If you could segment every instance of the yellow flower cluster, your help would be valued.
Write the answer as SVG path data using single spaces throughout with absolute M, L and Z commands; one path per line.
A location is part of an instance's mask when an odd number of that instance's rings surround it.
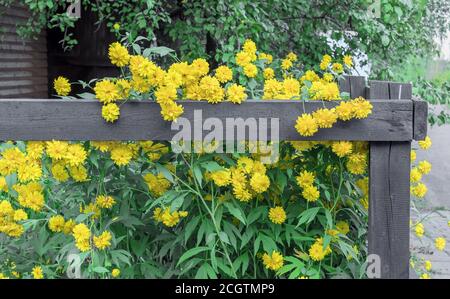
M 266 173 L 266 168 L 260 161 L 254 160 L 248 157 L 242 157 L 237 160 L 237 165 L 228 169 L 220 170 L 212 172 L 209 176 L 216 185 L 220 187 L 224 187 L 230 185 L 232 186 L 234 196 L 241 201 L 246 202 L 250 200 L 257 195 L 267 191 L 270 185 L 270 180 Z
M 311 114 L 305 113 L 298 117 L 295 128 L 301 136 L 307 136 L 305 137 L 313 136 L 321 128 L 331 128 L 338 120 L 347 121 L 353 119 L 360 119 L 367 118 L 371 114 L 373 106 L 370 102 L 360 97 L 350 101 L 342 101 L 337 107 L 330 109 L 324 108 L 318 110 Z
M 28 215 L 24 210 L 20 209 L 14 209 L 10 202 L 6 200 L 2 200 L 0 203 L 0 233 L 3 233 L 11 237 L 19 237 L 23 234 L 24 230 L 23 226 L 20 222 L 28 219 Z
M 177 225 L 180 221 L 180 220 L 188 215 L 188 212 L 184 211 L 173 211 L 172 213 L 170 207 L 164 208 L 159 208 L 159 207 L 155 209 L 153 214 L 153 218 L 156 222 L 160 222 L 164 224 L 165 226 L 169 227 L 173 227 Z
M 411 194 L 418 198 L 422 198 L 426 196 L 428 189 L 426 185 L 421 181 L 423 177 L 431 172 L 432 165 L 428 161 L 424 160 L 420 161 L 416 164 L 417 165 L 412 167 L 410 174 L 410 180 L 411 184 L 410 191 L 411 189 Z M 430 148 L 432 143 L 430 137 L 427 136 L 423 141 L 419 141 L 418 143 L 421 148 L 425 150 Z M 411 151 L 411 163 L 415 162 L 416 158 L 416 154 L 415 151 Z
M 72 231 L 76 224 L 74 220 L 70 219 L 67 222 L 62 215 L 57 215 L 51 217 L 48 222 L 49 229 L 54 232 L 62 232 L 65 234 L 72 234 Z
M 146 182 L 148 187 L 150 191 L 155 197 L 159 197 L 163 195 L 170 187 L 171 185 L 170 181 L 167 180 L 162 173 L 159 173 L 155 175 L 151 173 L 147 173 L 144 177 L 144 181 Z
M 314 202 L 318 200 L 320 196 L 320 194 L 319 189 L 315 186 L 313 185 L 315 178 L 315 177 L 314 173 L 304 170 L 296 177 L 296 180 L 299 187 L 302 188 L 302 196 L 309 202 Z

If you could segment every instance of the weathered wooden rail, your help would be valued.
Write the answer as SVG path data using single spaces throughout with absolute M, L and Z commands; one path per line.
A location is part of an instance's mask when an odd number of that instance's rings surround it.
M 380 257 L 382 278 L 409 278 L 410 166 L 411 140 L 421 140 L 426 136 L 427 126 L 427 102 L 412 100 L 412 85 L 379 81 L 369 81 L 367 87 L 365 77 L 347 77 L 340 82 L 341 90 L 348 92 L 352 98 L 362 96 L 373 101 L 373 112 L 367 119 L 336 123 L 332 129 L 323 129 L 311 138 L 301 137 L 294 129 L 296 119 L 305 109 L 308 113 L 322 107 L 322 103 L 314 101 L 302 103 L 298 101 L 248 101 L 240 105 L 225 103 L 214 105 L 202 102 L 184 101 L 183 105 L 185 110 L 183 117 L 193 120 L 194 110 L 202 110 L 203 118 L 214 117 L 224 120 L 228 118 L 279 118 L 280 140 L 358 140 L 370 142 L 370 188 L 368 249 L 370 254 L 376 254 Z M 170 140 L 176 132 L 171 130 L 171 124 L 162 120 L 158 104 L 151 102 L 128 102 L 121 107 L 121 118 L 115 124 L 108 124 L 101 118 L 100 111 L 101 107 L 98 102 L 81 100 L 66 101 L 49 99 L 39 100 L 16 100 L 0 99 L 0 140 Z M 332 101 L 327 106 L 336 105 Z

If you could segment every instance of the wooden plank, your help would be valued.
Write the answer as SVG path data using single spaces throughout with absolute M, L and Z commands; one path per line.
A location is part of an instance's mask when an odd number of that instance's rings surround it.
M 349 76 L 350 82 L 350 95 L 352 99 L 359 97 L 366 97 L 366 91 L 365 93 L 366 87 L 366 78 L 362 76 Z
M 410 158 L 411 144 L 408 140 L 404 142 L 371 142 L 370 147 L 370 187 L 368 249 L 369 254 L 376 254 L 380 257 L 381 265 L 381 278 L 409 278 L 409 235 L 410 199 Z
M 412 99 L 412 84 L 410 83 L 403 83 L 389 82 L 389 86 L 390 98 L 393 99 Z
M 410 163 L 411 141 L 393 142 L 383 141 L 385 142 L 370 142 L 369 199 L 369 214 L 368 253 L 379 255 L 381 263 L 381 278 L 409 278 L 409 233 L 410 199 Z M 400 92 L 400 85 L 379 81 L 369 81 L 370 87 L 369 93 L 370 99 L 376 99 L 390 97 L 392 103 L 403 101 L 398 98 L 409 97 L 407 85 L 405 91 Z
M 160 109 L 157 103 L 148 101 L 136 102 L 127 102 L 121 106 L 121 117 L 115 124 L 106 123 L 101 117 L 101 105 L 98 101 L 82 100 L 12 100 L 2 99 L 0 103 L 0 140 L 49 140 L 54 139 L 71 140 L 170 140 L 178 131 L 171 131 L 171 123 L 163 120 L 160 115 Z M 296 119 L 304 112 L 311 112 L 323 107 L 322 101 L 312 101 L 303 103 L 299 101 L 261 100 L 249 100 L 240 105 L 236 105 L 228 102 L 212 105 L 206 102 L 190 101 L 181 101 L 185 112 L 182 116 L 192 121 L 194 117 L 194 110 L 202 110 L 203 120 L 213 117 L 221 120 L 224 125 L 227 118 L 235 119 L 240 118 L 246 119 L 253 118 L 259 122 L 261 118 L 279 118 L 279 140 L 362 140 L 373 141 L 394 140 L 403 141 L 412 139 L 412 124 L 413 110 L 412 101 L 401 100 L 393 102 L 385 100 L 373 101 L 373 112 L 367 119 L 336 123 L 331 129 L 322 129 L 312 137 L 306 138 L 299 135 L 295 128 Z M 338 101 L 325 102 L 326 107 L 334 107 Z M 204 136 L 209 132 L 203 132 Z
M 369 82 L 370 88 L 368 98 L 372 100 L 377 99 L 390 99 L 389 87 L 389 83 L 384 81 L 380 81 L 372 80 L 370 81 Z
M 413 139 L 418 141 L 423 140 L 427 136 L 428 120 L 428 103 L 425 101 L 421 100 L 413 99 L 414 112 L 413 114 L 414 118 L 413 125 Z
M 339 83 L 339 88 L 341 92 L 345 92 L 349 94 L 350 94 L 350 78 L 349 76 L 345 76 L 341 78 L 338 83 Z

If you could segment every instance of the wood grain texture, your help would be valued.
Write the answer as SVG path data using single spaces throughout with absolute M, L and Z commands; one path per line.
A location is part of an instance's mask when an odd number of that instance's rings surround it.
M 381 261 L 381 278 L 409 278 L 409 230 L 410 208 L 410 163 L 411 141 L 392 142 L 385 141 L 383 142 L 370 142 L 369 175 L 369 221 L 368 244 L 369 254 L 377 254 Z M 369 99 L 390 98 L 392 103 L 400 102 L 404 98 L 411 99 L 411 85 L 377 81 L 370 81 Z
M 369 254 L 376 254 L 380 256 L 381 264 L 381 278 L 409 278 L 409 228 L 410 206 L 410 158 L 411 144 L 408 140 L 404 142 L 371 142 L 370 149 L 370 169 L 369 174 L 370 182 L 369 195 L 370 199 L 369 206 L 369 223 L 368 246 Z
M 164 121 L 160 115 L 160 109 L 158 104 L 149 101 L 137 102 L 127 102 L 121 106 L 121 118 L 113 124 L 107 123 L 101 118 L 101 105 L 98 101 L 82 100 L 54 100 L 50 99 L 38 100 L 29 100 L 0 99 L 0 140 L 49 140 L 53 139 L 68 140 L 171 140 L 177 131 L 171 131 L 171 123 Z M 305 111 L 311 112 L 323 107 L 321 101 L 306 102 L 274 100 L 270 101 L 250 100 L 240 105 L 236 105 L 228 102 L 213 105 L 206 102 L 188 101 L 181 101 L 185 111 L 182 117 L 193 120 L 194 110 L 201 110 L 203 119 L 211 117 L 218 118 L 225 124 L 227 118 L 255 118 L 258 122 L 260 118 L 279 118 L 279 140 L 336 140 L 403 141 L 412 139 L 413 109 L 412 101 L 402 100 L 393 102 L 386 100 L 373 101 L 373 112 L 367 119 L 344 122 L 340 121 L 330 129 L 322 129 L 312 137 L 306 138 L 299 135 L 295 128 L 296 118 Z M 339 103 L 331 101 L 324 104 L 328 107 L 332 107 Z
M 413 134 L 413 139 L 419 141 L 424 139 L 427 135 L 428 121 L 427 122 L 428 116 L 428 104 L 426 101 L 413 99 L 414 111 Z
M 17 33 L 17 25 L 25 23 L 30 14 L 26 7 L 17 1 L 11 7 L 7 7 L 0 18 L 0 98 L 11 98 L 26 97 L 31 98 L 48 97 L 47 56 L 47 43 L 45 30 L 35 38 L 24 40 Z

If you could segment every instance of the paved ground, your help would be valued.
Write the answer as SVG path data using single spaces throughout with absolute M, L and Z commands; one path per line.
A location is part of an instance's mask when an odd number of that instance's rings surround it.
M 433 144 L 432 148 L 427 151 L 418 151 L 417 154 L 418 161 L 425 159 L 433 164 L 432 172 L 423 179 L 429 190 L 425 200 L 417 204 L 416 209 L 420 211 L 420 217 L 426 216 L 424 223 L 426 235 L 421 239 L 417 238 L 414 234 L 411 234 L 411 248 L 412 254 L 431 261 L 432 265 L 431 278 L 450 278 L 450 228 L 447 223 L 450 219 L 450 126 L 437 127 L 429 128 L 429 136 L 431 137 Z M 434 246 L 434 238 L 443 236 L 447 239 L 447 247 L 445 251 L 441 252 L 437 251 Z M 417 218 L 417 214 L 413 206 L 411 216 L 414 222 Z

